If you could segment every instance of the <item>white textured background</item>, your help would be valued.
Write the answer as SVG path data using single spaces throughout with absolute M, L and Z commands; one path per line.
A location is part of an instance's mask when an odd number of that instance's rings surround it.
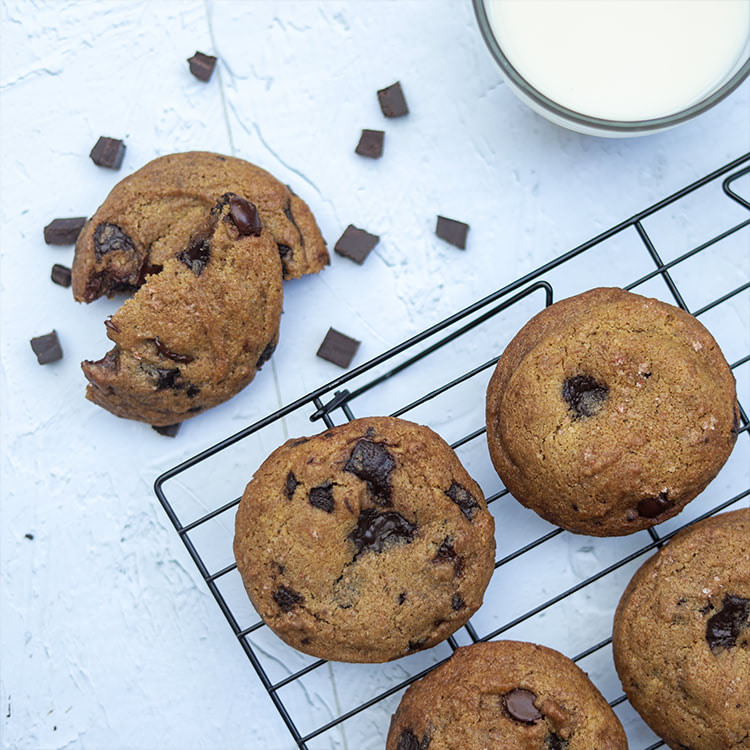
M 341 370 L 313 356 L 329 324 L 363 341 L 354 365 L 364 361 L 749 149 L 750 87 L 747 83 L 712 111 L 668 133 L 627 141 L 600 140 L 560 130 L 525 109 L 506 88 L 479 34 L 468 0 L 254 2 L 165 0 L 78 2 L 5 0 L 0 6 L 0 199 L 2 270 L 2 440 L 0 748 L 236 749 L 289 750 L 293 744 L 151 491 L 158 473 L 337 375 Z M 99 357 L 109 348 L 102 321 L 120 302 L 106 299 L 84 307 L 48 279 L 52 263 L 71 264 L 72 249 L 44 245 L 41 228 L 55 217 L 91 215 L 116 181 L 158 155 L 189 148 L 232 153 L 266 167 L 308 201 L 331 248 L 349 222 L 381 235 L 381 242 L 362 268 L 337 255 L 320 276 L 286 284 L 281 343 L 272 361 L 245 393 L 184 425 L 175 441 L 161 437 L 144 425 L 119 420 L 84 400 L 80 360 Z M 725 292 L 748 278 L 747 233 L 715 261 L 686 275 L 685 284 L 716 284 Z M 712 209 L 674 209 L 659 238 L 677 254 L 700 242 L 701 223 Z M 94 166 L 87 154 L 100 134 L 126 139 L 128 153 L 119 173 Z M 382 118 L 374 92 L 400 78 L 412 113 L 396 121 Z M 445 245 L 432 234 L 437 213 L 471 223 L 466 253 Z M 56 327 L 66 356 L 59 363 L 39 368 L 27 341 Z M 373 162 L 353 154 L 362 127 L 386 130 L 385 157 Z M 210 84 L 193 79 L 184 60 L 197 49 L 220 57 Z M 384 713 L 365 740 L 338 735 L 320 747 L 381 747 L 388 716 Z M 574 581 L 582 559 L 602 548 L 570 535 L 566 549 Z M 747 294 L 738 299 L 728 325 L 735 332 L 750 310 Z M 749 344 L 733 335 L 725 340 L 742 356 Z M 571 281 L 584 288 L 589 270 L 584 263 Z

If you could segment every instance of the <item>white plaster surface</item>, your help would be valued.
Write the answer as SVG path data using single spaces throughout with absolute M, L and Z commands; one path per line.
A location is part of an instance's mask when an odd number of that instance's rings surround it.
M 750 148 L 750 86 L 747 82 L 713 110 L 673 131 L 635 140 L 600 140 L 559 129 L 530 112 L 508 91 L 480 37 L 468 0 L 234 2 L 229 0 L 53 1 L 5 0 L 0 6 L 0 176 L 2 471 L 0 607 L 0 748 L 113 750 L 246 748 L 254 750 L 292 750 L 293 742 L 151 489 L 160 472 L 342 373 L 314 353 L 330 324 L 362 341 L 355 366 L 738 156 Z M 186 423 L 175 440 L 160 437 L 147 426 L 116 419 L 85 400 L 80 360 L 100 357 L 108 348 L 103 321 L 121 302 L 107 299 L 84 307 L 48 279 L 52 263 L 71 264 L 72 249 L 44 245 L 41 228 L 55 217 L 90 215 L 117 181 L 158 155 L 188 149 L 216 150 L 253 160 L 290 184 L 313 208 L 330 248 L 349 222 L 382 236 L 362 268 L 337 255 L 321 275 L 286 284 L 280 347 L 256 381 L 235 399 Z M 486 632 L 642 544 L 644 539 L 597 540 L 566 534 L 518 564 L 517 575 L 495 576 L 476 624 Z M 445 654 L 443 648 L 381 667 L 328 665 L 285 695 L 311 728 Z M 540 640 L 573 655 L 609 633 L 613 609 L 634 565 L 509 636 Z M 665 257 L 674 257 L 747 215 L 742 209 L 715 193 L 672 207 L 648 227 Z M 675 271 L 694 309 L 749 279 L 748 230 Z M 557 298 L 600 283 L 626 283 L 651 268 L 637 239 L 625 238 L 554 273 Z M 382 392 L 392 411 L 407 400 L 406 392 L 492 357 L 535 309 L 531 307 L 484 335 L 458 343 L 455 357 L 440 359 Z M 311 744 L 315 748 L 381 748 L 396 695 L 359 719 Z M 748 292 L 704 317 L 733 362 L 748 353 Z M 218 490 L 246 480 L 281 435 L 260 439 L 251 459 L 235 454 L 227 474 L 205 476 L 196 503 L 207 511 L 230 498 Z M 549 527 L 508 498 L 496 512 L 501 554 L 507 554 Z M 694 505 L 693 515 L 749 486 L 746 433 L 725 470 Z M 468 416 L 481 417 L 481 388 L 462 402 L 411 418 L 424 420 L 453 440 L 475 427 Z M 87 155 L 99 135 L 125 138 L 128 152 L 120 172 L 97 168 Z M 307 661 L 260 631 L 257 642 L 277 680 Z M 403 119 L 385 120 L 374 92 L 400 79 L 412 113 Z M 27 340 L 57 328 L 65 355 L 60 363 L 39 368 Z M 466 252 L 445 245 L 433 233 L 437 213 L 471 224 Z M 619 695 L 608 648 L 583 664 L 609 700 Z M 386 130 L 384 157 L 372 162 L 353 153 L 362 127 Z M 184 60 L 197 49 L 221 58 L 208 85 L 193 79 Z M 460 455 L 489 493 L 499 488 L 479 447 Z M 231 517 L 216 538 L 201 541 L 220 566 L 230 561 Z M 636 750 L 654 739 L 626 705 L 618 708 Z M 741 400 L 749 404 L 749 364 L 737 369 Z M 638 290 L 669 299 L 665 286 L 656 280 Z M 302 418 L 286 429 L 312 431 Z M 388 408 L 376 399 L 366 406 L 373 413 Z

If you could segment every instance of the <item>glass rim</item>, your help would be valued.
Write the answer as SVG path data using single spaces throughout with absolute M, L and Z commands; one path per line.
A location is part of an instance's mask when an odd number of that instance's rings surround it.
M 594 117 L 568 108 L 543 94 L 526 80 L 516 69 L 505 55 L 492 30 L 485 6 L 485 0 L 472 0 L 477 21 L 483 38 L 491 54 L 507 78 L 538 106 L 551 114 L 581 126 L 613 132 L 630 133 L 659 130 L 676 125 L 692 118 L 712 107 L 733 92 L 750 74 L 750 56 L 731 77 L 715 90 L 692 105 L 671 114 L 649 119 L 633 120 L 617 120 Z

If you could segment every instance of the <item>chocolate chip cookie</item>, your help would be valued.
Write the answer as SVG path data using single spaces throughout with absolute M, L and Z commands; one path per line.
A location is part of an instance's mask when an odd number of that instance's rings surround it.
M 206 216 L 222 195 L 232 193 L 255 204 L 262 223 L 272 238 L 281 260 L 285 279 L 298 278 L 304 274 L 317 272 L 329 262 L 328 253 L 312 213 L 304 202 L 266 171 L 241 159 L 205 152 L 188 152 L 164 156 L 156 159 L 118 183 L 78 236 L 73 267 L 73 294 L 78 301 L 90 302 L 100 296 L 138 289 L 148 274 L 156 273 L 166 261 L 184 250 L 196 234 L 203 230 Z
M 487 437 L 492 461 L 503 482 L 516 499 L 546 519 L 571 531 L 599 536 L 627 534 L 657 524 L 679 513 L 716 475 L 732 451 L 739 424 L 734 378 L 715 340 L 699 321 L 679 308 L 615 288 L 598 288 L 549 306 L 524 326 L 504 351 L 489 384 L 486 403 Z
M 527 750 L 628 750 L 623 728 L 611 708 L 583 671 L 574 662 L 555 650 L 530 643 L 511 641 L 497 641 L 459 648 L 449 660 L 409 687 L 392 719 L 385 750 Z
M 746 508 L 708 518 L 680 532 L 637 571 L 621 598 L 614 620 L 613 645 L 615 664 L 629 700 L 649 726 L 675 750 L 737 750 L 750 748 L 750 509 Z
M 494 524 L 480 489 L 463 468 L 454 452 L 437 434 L 425 427 L 393 417 L 361 418 L 309 438 L 291 439 L 268 457 L 247 486 L 237 512 L 234 550 L 239 570 L 252 603 L 268 626 L 283 640 L 303 652 L 327 659 L 355 662 L 384 662 L 436 644 L 457 630 L 478 609 L 494 567 Z
M 246 385 L 272 353 L 277 341 L 282 305 L 281 263 L 274 239 L 260 219 L 253 203 L 231 193 L 222 196 L 178 253 L 162 258 L 159 272 L 147 275 L 143 284 L 106 323 L 108 336 L 116 346 L 100 360 L 81 363 L 88 381 L 87 398 L 118 416 L 144 421 L 154 425 L 170 425 L 182 421 L 231 397 Z M 131 242 L 114 224 L 99 224 L 101 240 L 119 248 Z

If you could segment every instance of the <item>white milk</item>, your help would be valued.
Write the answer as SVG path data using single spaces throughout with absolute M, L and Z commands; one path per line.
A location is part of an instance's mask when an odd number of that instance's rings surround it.
M 747 59 L 750 40 L 750 0 L 484 0 L 495 37 L 512 65 L 532 86 L 552 100 L 574 111 L 598 118 L 629 121 L 656 118 L 677 112 L 697 102 L 724 82 Z

